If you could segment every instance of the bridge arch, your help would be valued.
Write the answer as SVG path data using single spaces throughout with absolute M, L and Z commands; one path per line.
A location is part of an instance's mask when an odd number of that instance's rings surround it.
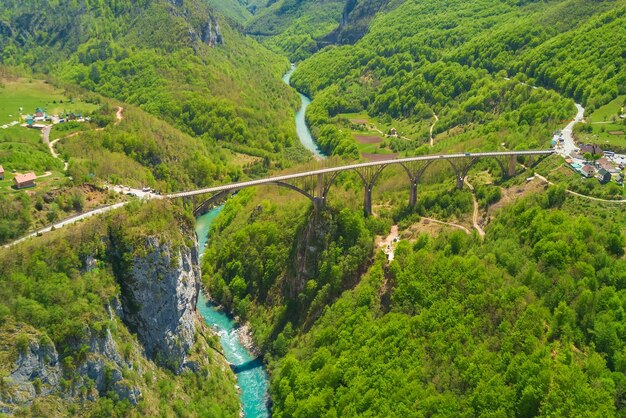
M 487 158 L 495 160 L 501 170 L 502 179 L 505 179 L 510 176 L 514 175 L 515 168 L 514 164 L 516 161 L 515 156 L 505 157 L 510 159 L 510 164 L 512 164 L 512 169 L 511 166 L 507 168 L 503 162 L 503 158 L 496 156 L 489 156 L 480 158 L 476 157 L 472 158 L 465 166 L 460 167 L 460 169 L 457 169 L 457 188 L 462 189 L 464 181 L 468 174 L 470 169 L 482 158 Z
M 219 192 L 216 194 L 203 201 L 196 207 L 193 210 L 194 215 L 197 216 L 201 214 L 214 204 L 222 200 L 227 196 L 245 188 L 250 188 L 256 186 L 245 186 L 241 187 L 235 187 Z M 274 185 L 295 191 L 308 198 L 316 206 L 318 203 L 317 199 L 308 192 L 288 183 L 280 181 L 275 181 L 266 183 L 262 185 Z

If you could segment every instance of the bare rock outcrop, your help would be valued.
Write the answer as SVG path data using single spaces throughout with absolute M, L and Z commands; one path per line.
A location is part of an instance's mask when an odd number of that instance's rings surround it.
M 187 356 L 194 342 L 195 326 L 194 319 L 195 307 L 200 287 L 200 272 L 198 258 L 197 241 L 192 247 L 182 246 L 174 247 L 170 242 L 162 243 L 156 238 L 148 237 L 146 241 L 141 255 L 133 257 L 129 265 L 118 265 L 116 275 L 122 291 L 123 320 L 130 330 L 136 334 L 145 351 L 146 356 L 161 365 L 169 368 L 177 374 L 185 369 Z

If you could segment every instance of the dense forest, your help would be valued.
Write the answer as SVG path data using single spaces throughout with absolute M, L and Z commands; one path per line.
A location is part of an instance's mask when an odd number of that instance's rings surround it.
M 235 417 L 241 414 L 235 373 L 240 365 L 227 364 L 218 335 L 207 328 L 195 305 L 201 288 L 238 323 L 248 325 L 269 376 L 270 413 L 277 418 L 383 416 L 626 416 L 626 209 L 614 200 L 623 196 L 623 186 L 580 178 L 555 154 L 538 162 L 519 158 L 514 177 L 503 176 L 496 160 L 477 161 L 460 191 L 445 158 L 432 164 L 420 179 L 417 203 L 410 207 L 408 180 L 401 167 L 390 166 L 376 179 L 372 216 L 363 215 L 363 181 L 354 171 L 337 175 L 325 208 L 316 211 L 310 201 L 289 189 L 270 186 L 240 190 L 228 198 L 212 225 L 202 260 L 195 240 L 191 201 L 145 201 L 106 188 L 111 183 L 165 193 L 366 159 L 358 134 L 381 135 L 370 149 L 406 156 L 443 153 L 548 148 L 554 133 L 573 118 L 576 102 L 585 106 L 587 120 L 574 128 L 575 138 L 591 138 L 607 123 L 620 127 L 626 92 L 626 4 L 618 0 L 468 0 L 154 0 L 7 0 L 0 2 L 0 96 L 9 91 L 2 82 L 54 87 L 66 103 L 83 102 L 88 120 L 52 127 L 58 159 L 36 130 L 17 128 L 0 130 L 0 162 L 9 177 L 0 184 L 0 245 L 33 229 L 101 205 L 130 201 L 122 208 L 0 250 L 0 412 L 22 416 L 188 416 Z M 279 79 L 292 61 L 298 65 L 290 82 L 313 100 L 306 112 L 307 125 L 328 160 L 315 162 L 297 139 L 293 118 L 299 96 Z M 29 170 L 40 173 L 35 189 L 11 189 L 13 175 Z
M 288 68 L 288 60 L 270 52 L 232 27 L 202 1 L 196 0 L 178 4 L 163 0 L 155 2 L 53 2 L 43 0 L 29 5 L 18 2 L 3 2 L 0 6 L 0 41 L 0 56 L 3 64 L 52 74 L 68 82 L 139 107 L 165 120 L 187 133 L 201 138 L 205 141 L 232 147 L 243 147 L 258 153 L 265 152 L 277 157 L 298 155 L 299 145 L 290 122 L 296 96 L 280 81 L 280 74 Z M 33 8 L 58 10 L 52 14 L 33 15 Z
M 327 142 L 321 128 L 330 123 L 335 124 L 339 113 L 366 112 L 372 117 L 403 119 L 415 124 L 432 119 L 434 113 L 440 118 L 433 133 L 461 131 L 434 148 L 445 149 L 478 136 L 493 138 L 480 146 L 492 148 L 505 141 L 509 148 L 546 146 L 552 131 L 575 113 L 572 104 L 563 98 L 568 97 L 583 104 L 590 111 L 626 92 L 626 75 L 624 68 L 624 7 L 621 3 L 580 1 L 515 3 L 478 1 L 437 3 L 410 0 L 374 19 L 367 34 L 353 45 L 328 47 L 303 62 L 292 77 L 294 85 L 315 99 L 307 118 L 320 142 Z M 419 153 L 432 151 L 418 143 L 407 145 Z M 428 136 L 428 124 L 423 126 L 420 136 L 425 140 Z M 558 94 L 529 87 L 534 85 L 555 90 Z M 408 146 L 399 140 L 394 146 L 397 151 Z
M 376 254 L 362 277 L 363 260 L 370 260 L 372 236 L 385 230 L 392 219 L 364 219 L 361 213 L 337 200 L 321 227 L 307 209 L 308 203 L 286 203 L 281 193 L 243 193 L 228 203 L 215 224 L 204 265 L 211 294 L 243 318 L 249 319 L 270 361 L 275 417 L 430 415 L 444 413 L 454 415 L 579 416 L 594 410 L 601 416 L 623 415 L 626 384 L 621 363 L 625 344 L 622 322 L 624 298 L 624 212 L 593 207 L 593 216 L 576 201 L 566 200 L 563 190 L 556 187 L 528 196 L 501 210 L 488 229 L 485 241 L 459 231 L 432 235 L 424 233 L 397 245 L 394 262 L 388 263 L 382 253 Z M 402 224 L 405 215 L 397 213 L 393 220 Z M 311 254 L 302 253 L 302 247 L 311 248 Z M 309 265 L 307 255 L 317 261 Z

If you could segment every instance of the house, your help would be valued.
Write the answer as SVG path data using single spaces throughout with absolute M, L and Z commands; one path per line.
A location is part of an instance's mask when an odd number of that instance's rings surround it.
M 37 118 L 45 118 L 45 111 L 41 108 L 37 108 L 35 111 L 34 117 Z
M 606 170 L 602 168 L 600 169 L 599 169 L 596 175 L 596 178 L 602 183 L 606 183 L 610 181 L 611 179 L 611 173 Z
M 35 182 L 36 176 L 34 172 L 28 172 L 30 173 L 16 175 L 14 179 L 14 187 L 17 189 L 22 189 L 35 186 Z
M 398 134 L 396 128 L 392 127 L 390 130 L 390 136 L 393 137 L 398 137 Z
M 587 145 L 582 145 L 579 152 L 584 155 L 586 153 L 588 153 L 594 155 L 603 155 L 603 151 L 598 145 L 594 144 L 585 144 Z
M 619 168 L 617 168 L 615 164 L 606 158 L 602 157 L 604 158 L 600 158 L 597 162 L 597 166 L 611 173 L 617 173 L 621 171 Z
M 588 164 L 585 164 L 581 169 L 582 174 L 586 177 L 589 178 L 591 177 L 595 174 L 595 170 L 596 171 L 594 167 Z
M 5 174 L 4 169 L 1 165 L 0 167 L 0 180 L 4 180 Z
M 27 115 L 26 118 L 26 122 L 28 126 L 32 126 L 34 122 L 34 118 L 30 115 Z

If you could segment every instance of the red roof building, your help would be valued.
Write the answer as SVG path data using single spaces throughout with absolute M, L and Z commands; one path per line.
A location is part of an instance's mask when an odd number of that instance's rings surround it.
M 30 173 L 16 175 L 14 179 L 14 185 L 16 189 L 21 189 L 35 186 L 35 182 L 36 176 L 34 172 L 28 172 Z
M 581 170 L 582 170 L 583 174 L 584 175 L 589 178 L 590 177 L 591 177 L 594 175 L 596 171 L 594 167 L 590 165 L 584 165 Z

